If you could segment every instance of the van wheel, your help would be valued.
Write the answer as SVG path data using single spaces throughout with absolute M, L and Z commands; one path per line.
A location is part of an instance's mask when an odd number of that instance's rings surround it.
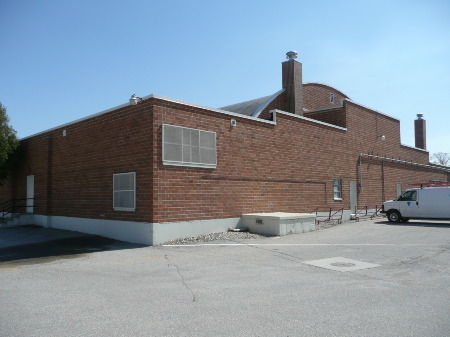
M 390 211 L 387 213 L 387 217 L 389 221 L 389 222 L 396 223 L 400 222 L 401 220 L 401 216 L 399 212 L 395 210 L 394 211 Z

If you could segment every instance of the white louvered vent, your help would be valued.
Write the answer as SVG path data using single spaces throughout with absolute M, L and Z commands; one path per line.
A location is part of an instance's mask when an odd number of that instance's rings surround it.
M 200 130 L 176 126 L 164 124 L 162 133 L 163 135 L 163 165 L 190 166 L 194 167 L 215 168 L 216 166 L 216 133 L 214 132 Z

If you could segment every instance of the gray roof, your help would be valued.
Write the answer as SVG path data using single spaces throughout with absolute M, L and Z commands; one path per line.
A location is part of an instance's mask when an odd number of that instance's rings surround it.
M 247 101 L 227 106 L 219 108 L 222 110 L 228 111 L 248 116 L 252 116 L 272 95 L 268 96 L 267 96 Z

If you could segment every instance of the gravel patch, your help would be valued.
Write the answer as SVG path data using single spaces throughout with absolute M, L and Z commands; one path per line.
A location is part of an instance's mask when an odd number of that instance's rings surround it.
M 175 239 L 162 244 L 163 245 L 173 245 L 194 244 L 210 242 L 215 241 L 229 241 L 246 240 L 267 238 L 272 236 L 265 235 L 247 232 L 243 231 L 237 232 L 230 231 L 228 232 L 214 233 L 193 237 Z M 322 222 L 316 226 L 316 230 L 322 230 L 330 228 L 335 226 L 340 225 L 337 221 L 329 221 L 327 222 Z
M 259 234 L 247 232 L 223 232 L 219 233 L 213 233 L 205 235 L 197 236 L 198 237 L 181 238 L 172 240 L 165 243 L 162 245 L 173 245 L 192 244 L 203 243 L 207 242 L 223 240 L 228 241 L 233 241 L 245 239 L 258 239 L 270 237 L 270 236 Z

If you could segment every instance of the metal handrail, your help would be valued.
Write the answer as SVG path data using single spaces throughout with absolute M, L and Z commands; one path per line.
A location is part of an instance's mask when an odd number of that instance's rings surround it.
M 375 210 L 371 212 L 369 210 L 369 206 L 365 205 L 367 206 L 359 206 L 363 208 L 361 208 L 356 210 L 356 213 L 354 219 L 356 219 L 358 222 L 360 217 L 369 216 L 370 216 L 370 219 L 372 219 L 377 216 L 381 215 L 380 212 L 382 209 L 382 205 L 375 205 L 374 210 L 375 208 Z M 370 208 L 370 209 L 374 209 L 372 208 Z
M 11 199 L 4 202 L 0 204 L 0 213 L 2 218 L 5 218 L 6 215 L 15 213 L 19 210 L 24 209 L 26 210 L 27 207 L 34 207 L 34 198 L 14 198 L 16 199 Z M 27 200 L 33 200 L 32 205 L 27 205 Z M 22 205 L 21 202 L 25 202 Z
M 309 214 L 315 213 L 316 215 L 316 222 L 318 223 L 327 221 L 336 220 L 340 223 L 341 223 L 343 214 L 343 208 L 323 207 L 317 207 Z M 323 211 L 324 209 L 323 213 L 328 213 L 328 215 L 318 215 L 319 211 L 320 213 L 322 208 Z M 323 219 L 318 219 L 320 218 L 325 218 Z

